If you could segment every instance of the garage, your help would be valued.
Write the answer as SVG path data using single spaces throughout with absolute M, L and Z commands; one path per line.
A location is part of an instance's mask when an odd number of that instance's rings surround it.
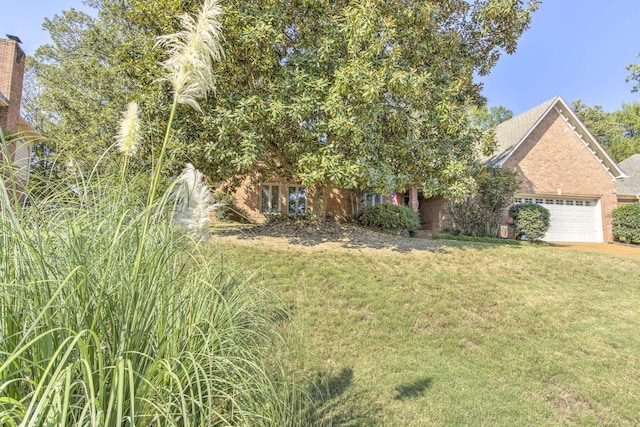
M 517 197 L 515 203 L 534 203 L 541 204 L 550 211 L 550 228 L 542 240 L 554 242 L 604 242 L 603 236 L 602 221 L 600 203 L 598 199 L 568 198 L 552 197 L 554 198 Z

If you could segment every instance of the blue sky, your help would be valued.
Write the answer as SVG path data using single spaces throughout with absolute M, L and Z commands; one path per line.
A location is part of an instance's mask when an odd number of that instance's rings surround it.
M 640 93 L 631 94 L 631 84 L 625 82 L 627 64 L 640 61 L 636 55 L 640 52 L 640 0 L 543 0 L 542 5 L 534 15 L 531 27 L 520 39 L 518 50 L 512 55 L 503 55 L 498 64 L 489 76 L 481 79 L 485 86 L 484 94 L 488 99 L 490 105 L 503 105 L 518 114 L 559 94 L 569 102 L 579 97 L 588 105 L 600 105 L 610 112 L 619 108 L 623 102 L 640 101 Z M 7 0 L 3 6 L 3 18 L 0 24 L 0 35 L 10 34 L 19 36 L 24 43 L 22 48 L 31 55 L 39 45 L 48 42 L 48 34 L 40 28 L 45 17 L 50 17 L 72 7 L 83 8 L 81 0 Z

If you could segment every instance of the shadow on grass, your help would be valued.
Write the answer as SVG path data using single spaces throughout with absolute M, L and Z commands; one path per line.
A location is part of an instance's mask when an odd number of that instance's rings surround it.
M 506 243 L 497 239 L 489 239 L 489 241 L 476 241 L 469 237 L 469 241 L 443 240 L 404 237 L 398 234 L 386 233 L 363 227 L 353 223 L 338 223 L 330 221 L 306 220 L 290 220 L 243 227 L 233 227 L 226 229 L 220 227 L 211 229 L 214 235 L 223 236 L 235 236 L 239 239 L 246 240 L 258 240 L 264 237 L 274 237 L 287 239 L 288 244 L 294 246 L 314 247 L 327 243 L 336 243 L 345 249 L 387 249 L 395 252 L 406 253 L 416 251 L 447 254 L 453 247 L 462 248 L 487 249 L 505 245 Z M 511 248 L 520 248 L 519 243 L 512 242 Z
M 425 391 L 430 387 L 432 383 L 432 379 L 427 377 L 420 379 L 408 384 L 404 384 L 400 385 L 395 388 L 396 394 L 394 397 L 395 400 L 404 400 L 410 398 L 415 398 L 424 395 Z
M 368 405 L 367 399 L 351 390 L 345 393 L 351 385 L 353 378 L 353 372 L 351 368 L 344 368 L 333 376 L 326 373 L 318 373 L 315 379 L 310 386 L 308 393 L 313 403 L 313 407 L 308 408 L 303 417 L 304 425 L 313 426 L 369 426 L 378 424 L 376 420 L 377 409 Z

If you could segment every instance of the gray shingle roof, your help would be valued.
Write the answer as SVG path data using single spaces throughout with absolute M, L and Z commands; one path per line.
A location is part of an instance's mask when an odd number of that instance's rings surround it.
M 619 165 L 626 173 L 628 177 L 616 183 L 616 190 L 619 195 L 640 195 L 640 154 L 635 154 L 619 163 Z
M 528 133 L 547 111 L 556 101 L 559 97 L 555 97 L 547 101 L 498 125 L 495 130 L 496 140 L 497 144 L 493 155 L 486 160 L 492 164 L 499 164 L 508 158 L 522 138 Z
M 497 144 L 494 155 L 485 160 L 491 165 L 502 166 L 521 143 L 553 107 L 560 114 L 570 127 L 586 145 L 592 153 L 614 179 L 620 179 L 626 176 L 617 163 L 612 159 L 594 136 L 588 130 L 567 104 L 559 95 L 513 118 L 498 125 L 495 130 Z

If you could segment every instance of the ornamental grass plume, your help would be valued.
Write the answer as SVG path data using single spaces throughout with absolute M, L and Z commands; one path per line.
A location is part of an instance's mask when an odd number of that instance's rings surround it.
M 136 154 L 140 144 L 142 136 L 140 123 L 138 115 L 138 106 L 136 102 L 132 101 L 127 106 L 126 110 L 123 112 L 121 120 L 119 124 L 119 129 L 116 138 L 118 148 L 126 157 L 130 157 Z
M 213 63 L 221 60 L 224 54 L 220 41 L 222 37 L 222 31 L 219 17 L 222 13 L 222 9 L 216 0 L 205 0 L 197 18 L 184 14 L 180 17 L 183 30 L 173 34 L 158 37 L 158 45 L 166 49 L 169 57 L 163 64 L 166 74 L 161 80 L 167 80 L 172 84 L 174 91 L 174 100 L 178 103 L 190 105 L 196 110 L 201 111 L 198 99 L 205 98 L 208 91 L 214 89 L 214 80 L 212 70 Z

